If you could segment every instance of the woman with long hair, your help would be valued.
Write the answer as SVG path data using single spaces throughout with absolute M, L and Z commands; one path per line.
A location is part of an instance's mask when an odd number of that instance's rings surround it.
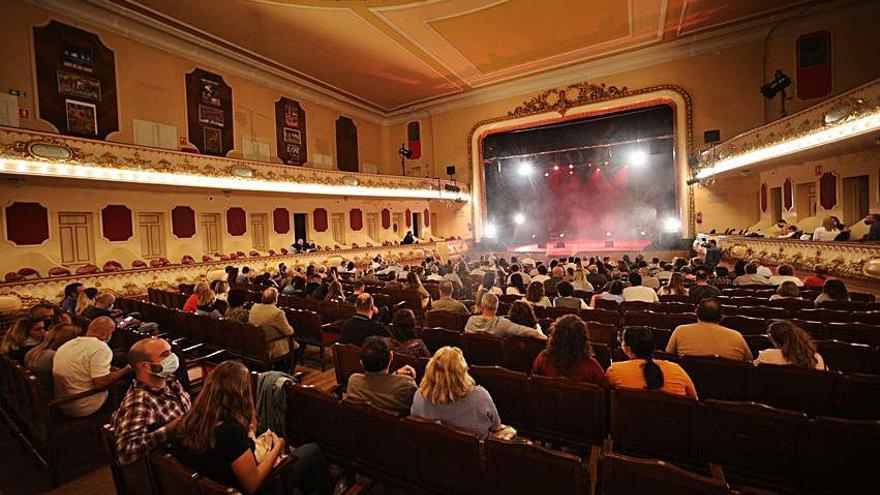
M 655 345 L 653 335 L 649 329 L 642 327 L 630 327 L 625 330 L 623 350 L 630 360 L 613 362 L 606 373 L 606 379 L 610 386 L 615 388 L 645 390 L 657 390 L 674 395 L 684 396 L 696 399 L 697 395 L 694 384 L 686 372 L 676 363 L 663 360 L 655 360 L 653 356 Z
M 533 281 L 528 286 L 524 299 L 525 301 L 534 306 L 551 307 L 552 304 L 549 298 L 545 295 L 544 284 L 539 281 Z
M 11 329 L 8 330 L 0 343 L 0 353 L 22 364 L 26 353 L 41 343 L 46 333 L 45 322 L 48 321 L 38 317 L 26 317 L 18 320 Z
M 667 285 L 658 289 L 658 295 L 662 296 L 665 295 L 688 295 L 688 290 L 684 285 L 684 274 L 676 272 L 672 274 Z
M 586 275 L 586 271 L 580 267 L 575 270 L 573 280 L 571 281 L 572 285 L 576 291 L 593 292 L 594 288 L 592 284 L 587 280 Z
M 77 316 L 83 316 L 90 308 L 94 306 L 94 296 L 90 296 L 90 293 L 85 290 L 78 293 L 76 302 L 74 312 Z
M 438 349 L 427 365 L 425 373 L 418 390 L 414 395 L 411 410 L 412 415 L 430 419 L 437 419 L 456 427 L 475 434 L 483 438 L 503 428 L 494 402 L 486 389 L 476 384 L 474 380 L 468 373 L 467 365 L 460 348 L 445 346 Z
M 779 286 L 774 294 L 770 296 L 769 300 L 788 299 L 800 299 L 800 291 L 798 287 L 794 282 L 790 281 L 785 281 Z
M 541 331 L 541 327 L 539 324 L 533 308 L 530 304 L 521 300 L 519 300 L 512 303 L 508 311 L 507 319 L 514 323 Z
M 345 302 L 345 296 L 342 285 L 339 281 L 334 279 L 329 283 L 328 288 L 327 294 L 324 298 L 325 301 L 340 302 Z
M 563 377 L 576 381 L 600 384 L 604 382 L 604 371 L 592 354 L 587 326 L 577 315 L 569 314 L 561 317 L 554 321 L 550 328 L 550 337 L 546 348 L 536 358 L 533 364 L 532 374 L 554 377 Z
M 822 291 L 815 300 L 816 307 L 820 306 L 822 302 L 829 301 L 847 301 L 849 297 L 847 288 L 841 280 L 835 279 L 827 279 L 822 287 Z
M 389 328 L 393 341 L 390 346 L 394 351 L 402 354 L 406 354 L 415 357 L 422 357 L 431 358 L 430 352 L 423 340 L 419 338 L 416 333 L 416 320 L 413 311 L 409 309 L 400 309 L 394 313 L 392 324 Z
M 194 287 L 193 292 L 186 300 L 183 306 L 182 311 L 190 313 L 195 313 L 201 301 L 207 300 L 207 294 L 210 292 L 213 298 L 213 292 L 207 282 L 197 282 Z
M 823 221 L 821 226 L 815 229 L 811 239 L 814 241 L 824 241 L 822 242 L 834 241 L 837 236 L 841 231 L 838 227 L 838 222 L 836 222 L 834 217 L 826 217 Z
M 418 292 L 420 298 L 421 308 L 427 308 L 431 302 L 431 298 L 430 294 L 422 284 L 417 274 L 412 271 L 408 271 L 406 276 L 406 280 L 404 285 L 404 289 L 414 290 Z
M 525 295 L 527 290 L 524 283 L 523 279 L 522 274 L 518 272 L 514 272 L 510 277 L 509 281 L 508 286 L 505 291 L 505 295 L 517 295 L 521 296 Z
M 52 327 L 45 335 L 40 343 L 31 349 L 25 354 L 24 361 L 25 366 L 36 375 L 39 380 L 50 389 L 52 385 L 52 370 L 55 351 L 65 343 L 77 337 L 80 333 L 80 328 L 72 324 L 59 324 Z
M 238 361 L 224 361 L 212 370 L 188 413 L 182 417 L 174 430 L 172 452 L 183 463 L 211 480 L 252 493 L 258 490 L 269 476 L 278 458 L 287 452 L 284 438 L 276 436 L 272 431 L 266 431 L 260 440 L 268 447 L 268 451 L 258 460 L 255 454 L 256 446 L 254 438 L 257 421 L 249 370 Z M 314 444 L 307 444 L 293 451 L 296 460 L 292 471 L 301 473 L 298 485 L 307 493 L 318 492 L 324 494 L 332 493 L 333 483 L 322 455 Z
M 773 322 L 768 329 L 769 337 L 775 348 L 760 351 L 754 364 L 763 364 L 790 365 L 800 368 L 822 370 L 826 369 L 823 357 L 816 351 L 816 346 L 809 334 L 798 326 L 786 320 Z
M 207 290 L 203 290 L 197 293 L 198 298 L 197 301 L 197 307 L 193 314 L 208 316 L 214 318 L 219 318 L 222 316 L 220 312 L 216 307 L 216 297 L 214 291 L 208 287 Z
M 624 288 L 623 283 L 619 280 L 615 280 L 606 286 L 606 290 L 604 292 L 594 295 L 591 301 L 591 307 L 596 309 L 596 300 L 609 300 L 617 302 L 619 304 L 623 302 L 624 300 L 622 293 Z

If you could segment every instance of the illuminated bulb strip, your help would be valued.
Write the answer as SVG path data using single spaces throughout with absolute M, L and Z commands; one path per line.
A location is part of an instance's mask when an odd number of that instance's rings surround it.
M 814 132 L 807 135 L 747 152 L 725 159 L 720 160 L 712 167 L 708 167 L 699 171 L 697 175 L 700 179 L 771 159 L 854 137 L 880 129 L 880 112 L 878 112 Z
M 151 171 L 113 169 L 75 164 L 68 164 L 26 160 L 0 159 L 0 173 L 8 173 L 26 175 L 127 182 L 234 190 L 329 195 L 435 199 L 469 201 L 470 197 L 465 193 L 440 190 L 356 186 L 278 182 L 255 179 L 245 179 L 233 177 L 212 177 Z

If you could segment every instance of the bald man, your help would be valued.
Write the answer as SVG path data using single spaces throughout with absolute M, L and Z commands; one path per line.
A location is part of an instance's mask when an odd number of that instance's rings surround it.
M 88 327 L 86 334 L 65 343 L 56 351 L 53 363 L 54 392 L 56 398 L 62 398 L 66 396 L 106 387 L 126 376 L 131 369 L 129 365 L 116 370 L 111 370 L 111 362 L 113 358 L 113 352 L 107 344 L 116 328 L 115 322 L 110 317 L 102 316 L 93 320 Z M 91 415 L 100 409 L 109 395 L 106 390 L 60 405 L 61 411 L 68 416 L 79 417 Z
M 367 293 L 362 293 L 357 298 L 355 305 L 356 314 L 344 322 L 341 332 L 341 343 L 362 346 L 366 338 L 372 336 L 391 337 L 390 332 L 382 323 L 372 320 L 373 315 L 378 312 L 371 295 Z
M 113 415 L 112 422 L 119 463 L 124 465 L 131 463 L 166 441 L 182 416 L 190 409 L 191 403 L 189 395 L 174 376 L 179 366 L 179 359 L 172 351 L 168 342 L 159 338 L 148 338 L 136 342 L 128 352 L 129 364 L 135 373 L 135 379 L 126 394 L 119 408 Z

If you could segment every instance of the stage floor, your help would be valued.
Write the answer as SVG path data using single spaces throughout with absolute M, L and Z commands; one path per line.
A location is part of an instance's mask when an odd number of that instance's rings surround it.
M 554 242 L 550 243 L 544 248 L 539 248 L 537 244 L 522 245 L 513 249 L 517 253 L 541 253 L 550 256 L 571 256 L 577 253 L 612 252 L 622 252 L 643 251 L 647 246 L 651 244 L 651 241 L 646 239 L 610 239 L 603 238 L 599 239 L 564 239 L 565 247 L 556 247 Z M 611 242 L 613 245 L 606 245 L 606 242 Z

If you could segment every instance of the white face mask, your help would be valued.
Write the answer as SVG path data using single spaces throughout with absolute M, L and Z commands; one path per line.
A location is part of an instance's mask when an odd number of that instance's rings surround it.
M 167 378 L 173 376 L 179 367 L 179 358 L 172 352 L 159 363 L 150 363 L 151 373 L 156 376 L 162 378 Z

